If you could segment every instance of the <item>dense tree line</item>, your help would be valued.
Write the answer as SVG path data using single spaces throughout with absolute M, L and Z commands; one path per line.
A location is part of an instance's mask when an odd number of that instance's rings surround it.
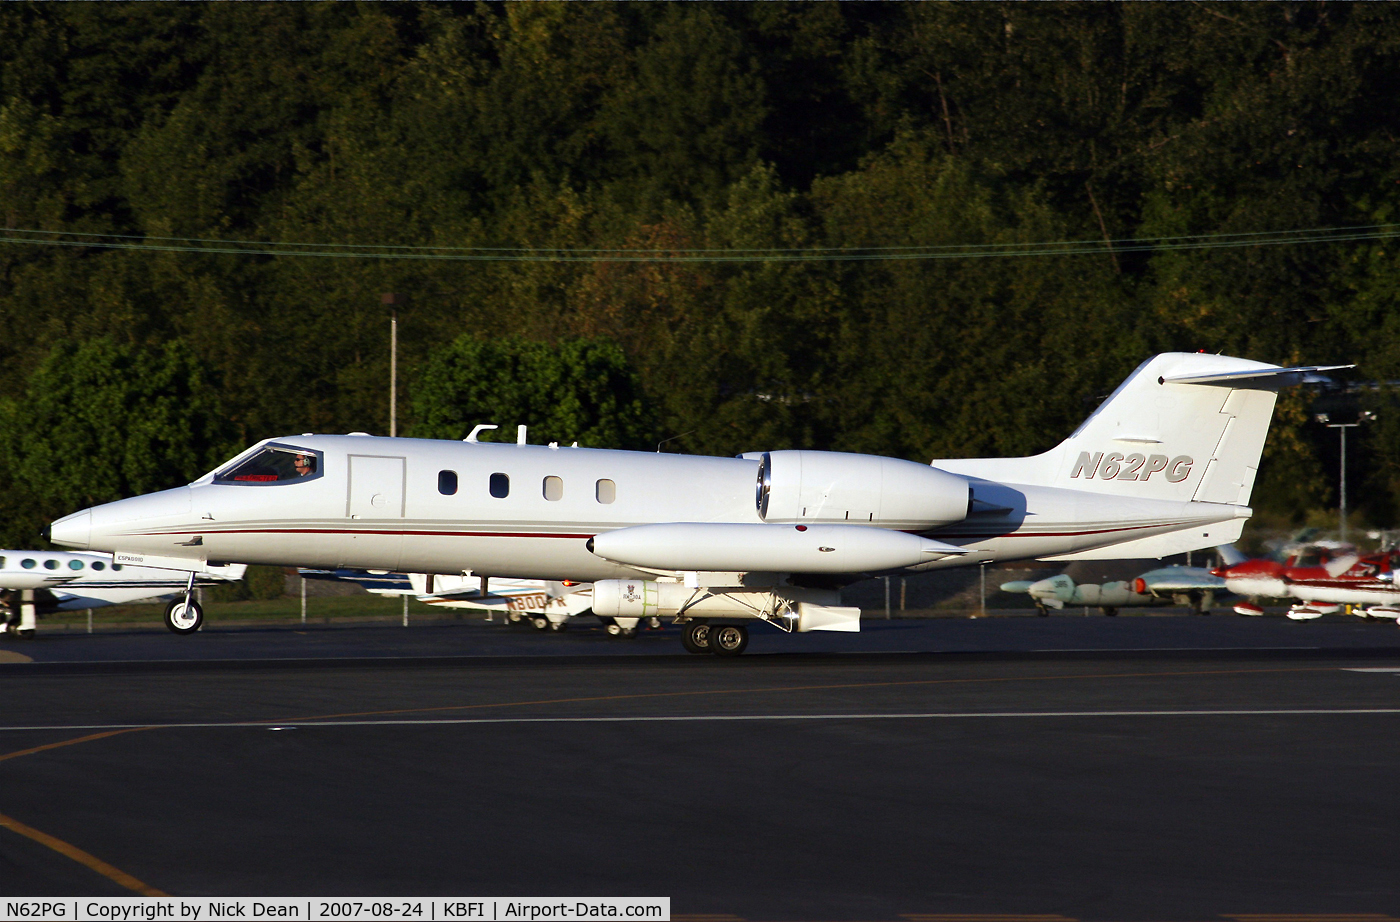
M 36 525 L 75 506 L 190 479 L 256 438 L 299 431 L 387 431 L 388 315 L 380 294 L 400 293 L 401 431 L 461 438 L 474 422 L 527 423 L 560 440 L 712 453 L 799 446 L 929 457 L 1036 452 L 1056 443 L 1139 361 L 1161 349 L 1220 351 L 1275 362 L 1359 362 L 1358 381 L 1400 380 L 1400 263 L 1393 239 L 1139 249 L 1124 241 L 1389 224 L 1400 203 L 1400 9 L 1372 4 L 626 4 L 48 4 L 0 3 L 0 220 L 0 452 L 0 534 L 8 544 L 35 541 Z M 1335 500 L 1336 438 L 1312 420 L 1309 395 L 1291 395 L 1280 407 L 1254 503 L 1295 521 Z M 1400 407 L 1385 386 L 1364 396 L 1379 418 L 1352 446 L 1351 482 L 1374 522 L 1390 524 L 1400 499 Z M 552 250 L 570 260 L 418 259 L 333 255 L 363 246 Z M 209 241 L 274 241 L 327 255 L 249 255 Z M 975 258 L 881 259 L 907 247 L 977 247 Z M 1075 255 L 996 255 L 1055 240 L 1097 244 Z M 734 260 L 740 252 L 864 257 Z

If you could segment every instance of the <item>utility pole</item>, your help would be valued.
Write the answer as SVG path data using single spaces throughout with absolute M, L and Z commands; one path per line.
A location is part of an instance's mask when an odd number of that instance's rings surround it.
M 1346 429 L 1359 427 L 1362 423 L 1375 420 L 1375 413 L 1370 411 L 1361 411 L 1356 423 L 1330 423 L 1329 413 L 1316 414 L 1316 420 L 1329 428 L 1338 429 L 1340 438 L 1339 506 L 1339 540 L 1343 542 L 1347 541 L 1347 504 L 1346 481 Z
M 979 566 L 980 574 L 980 602 L 979 611 L 982 618 L 986 618 L 986 562 L 982 562 Z
M 390 382 L 389 433 L 390 438 L 396 437 L 397 381 L 397 307 L 407 300 L 405 296 L 394 293 L 383 293 L 381 297 L 381 303 L 391 308 L 391 349 Z

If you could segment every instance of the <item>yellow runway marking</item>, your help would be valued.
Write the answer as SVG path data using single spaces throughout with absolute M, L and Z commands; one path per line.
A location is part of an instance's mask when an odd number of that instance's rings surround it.
M 1186 672 L 1159 672 L 1064 675 L 922 680 L 749 688 L 672 692 L 660 692 L 547 699 L 479 704 L 392 709 L 331 714 L 294 718 L 282 718 L 286 723 L 416 713 L 423 713 L 592 702 L 784 692 L 906 687 L 939 685 L 1006 683 L 1010 682 L 1085 679 L 1192 677 L 1219 675 L 1273 674 L 1295 672 L 1334 672 L 1336 667 L 1300 667 L 1296 668 L 1221 670 L 1206 670 Z
M 113 736 L 127 733 L 136 732 L 152 728 L 142 727 L 130 727 L 92 734 L 77 738 L 43 745 L 2 755 L 0 755 L 0 762 L 15 758 Z
M 170 895 L 148 885 L 88 853 L 68 843 L 26 825 L 8 816 L 0 814 L 0 827 L 7 828 L 85 866 L 129 890 L 143 896 L 161 897 Z
M 0 813 L 0 825 L 43 845 L 95 871 L 127 889 L 144 896 L 168 896 L 163 892 L 150 886 L 71 844 L 42 832 Z M 0 762 L 37 753 L 146 729 L 141 727 L 97 733 L 0 755 Z

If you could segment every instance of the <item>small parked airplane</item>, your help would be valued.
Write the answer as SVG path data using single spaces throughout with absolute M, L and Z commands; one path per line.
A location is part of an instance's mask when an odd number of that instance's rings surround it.
M 114 564 L 111 555 L 48 551 L 0 550 L 0 623 L 4 630 L 24 638 L 34 635 L 38 617 L 56 611 L 70 611 L 173 597 L 164 614 L 167 627 L 175 633 L 189 633 L 197 629 L 202 618 L 198 603 L 185 597 L 192 576 L 197 587 L 242 579 L 246 567 L 241 564 L 207 565 L 193 572 Z
M 1011 581 L 1000 585 L 1002 591 L 1013 593 L 1027 593 L 1034 599 L 1042 615 L 1048 614 L 1047 608 L 1061 609 L 1066 606 L 1092 606 L 1101 608 L 1106 616 L 1115 616 L 1119 607 L 1178 605 L 1191 607 L 1196 614 L 1209 614 L 1216 593 L 1225 590 L 1225 581 L 1205 568 L 1171 566 L 1148 571 L 1132 579 L 1099 583 L 1078 583 L 1065 572 L 1039 581 Z
M 1288 368 L 1221 355 L 1169 353 L 1145 361 L 1065 442 L 1037 456 L 1003 459 L 936 459 L 928 464 L 868 455 L 799 450 L 750 452 L 731 458 L 527 445 L 523 426 L 514 445 L 478 442 L 478 428 L 462 442 L 310 434 L 264 440 L 190 485 L 81 510 L 51 524 L 53 542 L 113 552 L 117 562 L 193 569 L 217 561 L 592 582 L 595 614 L 623 618 L 675 617 L 687 650 L 737 656 L 747 645 L 747 622 L 760 619 L 784 631 L 859 630 L 860 610 L 841 605 L 838 588 L 867 576 L 1018 559 L 1065 560 L 1164 556 L 1234 541 L 1239 537 L 1278 389 L 1340 365 Z
M 539 630 L 564 631 L 571 619 L 591 611 L 592 585 L 571 582 L 498 578 L 485 580 L 469 575 L 404 574 L 356 569 L 328 570 L 303 568 L 298 571 L 303 578 L 355 582 L 371 593 L 394 596 L 411 596 L 423 603 L 443 608 L 485 611 L 489 614 L 501 613 L 504 621 L 526 621 Z M 605 619 L 610 633 L 628 636 L 635 634 L 636 625 L 616 626 L 613 619 Z
M 1397 571 L 1400 567 L 1400 549 L 1361 556 L 1353 545 L 1334 542 L 1315 542 L 1286 549 L 1281 559 L 1262 558 L 1246 559 L 1237 552 L 1227 557 L 1223 565 L 1212 572 L 1223 578 L 1229 590 L 1245 597 L 1233 607 L 1239 614 L 1254 615 L 1264 614 L 1257 598 L 1297 599 L 1286 614 L 1292 620 L 1311 620 L 1345 609 L 1367 617 L 1393 619 L 1400 625 L 1400 585 L 1397 581 Z

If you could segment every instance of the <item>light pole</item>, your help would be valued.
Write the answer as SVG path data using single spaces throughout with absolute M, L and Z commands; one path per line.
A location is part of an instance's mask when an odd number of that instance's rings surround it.
M 396 437 L 397 381 L 397 307 L 406 301 L 406 296 L 394 293 L 383 293 L 381 297 L 381 303 L 391 308 L 391 355 L 390 378 L 389 434 L 391 438 Z
M 1347 541 L 1347 505 L 1346 482 L 1346 429 L 1356 428 L 1363 423 L 1375 419 L 1375 412 L 1363 411 L 1358 415 L 1358 421 L 1353 423 L 1330 423 L 1329 413 L 1316 414 L 1316 420 L 1329 428 L 1338 429 L 1340 438 L 1339 508 L 1339 540 L 1343 542 Z

